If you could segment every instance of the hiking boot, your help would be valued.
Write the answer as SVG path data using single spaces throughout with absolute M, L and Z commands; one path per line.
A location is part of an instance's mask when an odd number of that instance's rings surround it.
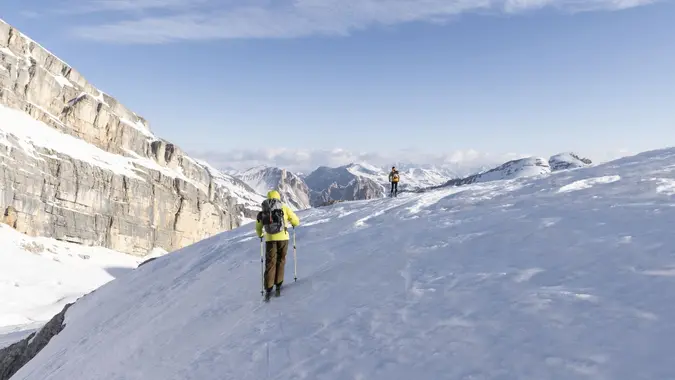
M 266 302 L 270 300 L 272 291 L 272 288 L 268 288 L 270 289 L 267 289 L 265 293 L 265 297 L 264 299 Z
M 277 284 L 275 294 L 276 297 L 278 297 L 282 294 L 281 293 L 282 284 Z

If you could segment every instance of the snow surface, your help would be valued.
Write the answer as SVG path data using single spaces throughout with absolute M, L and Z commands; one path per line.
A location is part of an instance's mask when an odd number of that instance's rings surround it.
M 558 192 L 565 192 L 576 191 L 590 188 L 596 185 L 601 184 L 605 184 L 614 182 L 618 181 L 622 178 L 616 174 L 611 176 L 605 176 L 594 178 L 589 178 L 573 182 L 560 188 Z M 658 193 L 658 187 L 657 190 Z
M 293 283 L 293 253 L 289 252 L 285 295 L 266 304 L 260 302 L 260 246 L 250 226 L 229 231 L 159 258 L 109 283 L 77 302 L 67 313 L 65 330 L 12 378 L 31 380 L 90 379 L 200 380 L 243 379 L 533 379 L 662 380 L 675 378 L 675 364 L 671 358 L 675 328 L 675 234 L 675 197 L 663 189 L 675 181 L 675 148 L 650 152 L 601 165 L 546 176 L 476 184 L 390 198 L 346 203 L 299 212 L 303 224 L 297 230 L 298 283 Z M 558 190 L 581 180 L 585 185 L 567 193 Z
M 551 173 L 550 167 L 547 160 L 540 157 L 528 157 L 509 162 L 479 175 L 478 182 L 496 181 L 526 177 L 532 177 Z
M 156 136 L 139 120 L 135 122 L 124 118 L 120 118 L 120 122 L 137 130 L 144 134 L 147 137 L 152 140 L 156 140 Z M 96 99 L 101 102 L 105 102 L 101 94 Z
M 31 237 L 20 233 L 5 224 L 0 224 L 0 240 L 2 244 L 0 251 L 0 324 L 0 346 L 2 346 L 2 336 L 9 333 L 17 333 L 30 328 L 35 328 L 50 319 L 61 310 L 66 303 L 72 302 L 79 297 L 113 279 L 120 274 L 134 268 L 145 259 L 98 247 L 89 247 L 42 237 Z
M 62 75 L 54 75 L 52 74 L 56 80 L 62 87 L 66 86 L 70 87 L 74 87 L 72 83 L 72 82 Z
M 0 53 L 11 57 L 18 58 L 10 49 L 3 46 L 0 46 Z

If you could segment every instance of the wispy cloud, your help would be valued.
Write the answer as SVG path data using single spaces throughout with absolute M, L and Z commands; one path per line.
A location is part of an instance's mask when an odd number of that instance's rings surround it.
M 192 153 L 193 156 L 203 159 L 215 166 L 224 169 L 243 170 L 260 165 L 281 167 L 289 170 L 308 173 L 320 166 L 336 167 L 352 163 L 368 163 L 384 167 L 403 164 L 432 165 L 453 168 L 460 174 L 469 174 L 482 167 L 497 165 L 509 160 L 526 156 L 521 154 L 492 154 L 484 153 L 473 150 L 457 151 L 444 154 L 430 154 L 422 152 L 412 151 L 395 152 L 394 154 L 385 154 L 374 152 L 356 152 L 343 149 L 322 150 L 308 149 L 281 149 L 236 150 L 220 152 L 213 151 Z
M 82 0 L 78 1 L 72 1 L 65 3 L 58 7 L 59 13 L 74 14 L 96 13 L 103 12 L 121 12 L 136 13 L 142 11 L 158 10 L 167 11 L 183 11 L 191 9 L 196 10 L 200 10 L 212 0 Z
M 445 23 L 457 15 L 470 12 L 501 14 L 516 14 L 548 7 L 567 12 L 580 12 L 606 10 L 619 10 L 649 4 L 659 0 L 415 0 L 248 0 L 244 6 L 241 1 L 191 0 L 90 0 L 81 2 L 80 12 L 115 12 L 116 21 L 102 24 L 78 26 L 71 31 L 78 37 L 93 40 L 120 43 L 158 44 L 186 40 L 202 40 L 248 38 L 290 38 L 317 35 L 342 36 L 374 26 L 388 26 L 402 23 L 417 22 Z

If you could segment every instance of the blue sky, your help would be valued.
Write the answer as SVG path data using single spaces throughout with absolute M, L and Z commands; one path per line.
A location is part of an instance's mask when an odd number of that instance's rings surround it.
M 244 166 L 267 162 L 295 166 L 334 165 L 362 159 L 385 165 L 393 161 L 476 160 L 490 153 L 494 159 L 508 153 L 546 155 L 570 149 L 599 160 L 613 155 L 675 145 L 675 22 L 675 5 L 669 1 L 623 0 L 515 0 L 509 1 L 477 0 L 249 0 L 3 0 L 1 16 L 76 68 L 91 82 L 149 120 L 154 132 L 192 153 L 226 164 L 235 161 Z

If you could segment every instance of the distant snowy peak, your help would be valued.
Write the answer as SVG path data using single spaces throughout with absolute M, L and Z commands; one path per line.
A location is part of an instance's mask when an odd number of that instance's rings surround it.
M 349 170 L 349 165 L 334 168 L 325 166 L 320 166 L 304 178 L 305 182 L 312 191 L 321 191 L 333 185 L 344 186 L 349 184 L 357 176 Z
M 399 188 L 404 189 L 421 188 L 443 184 L 449 179 L 457 177 L 452 170 L 437 167 L 430 165 L 417 165 L 409 164 L 407 165 L 395 166 L 399 172 L 400 176 Z M 383 186 L 388 186 L 391 167 L 379 167 L 364 162 L 360 163 L 354 163 L 337 168 L 332 172 L 338 175 L 344 176 L 344 170 L 354 176 L 371 180 Z M 324 170 L 325 175 L 330 171 Z
M 362 162 L 363 163 L 352 163 L 348 165 L 344 166 L 347 171 L 356 175 L 363 176 L 382 176 L 384 173 L 383 169 L 374 165 Z
M 304 178 L 312 192 L 312 203 L 316 205 L 328 204 L 334 201 L 369 199 L 383 197 L 387 194 L 389 186 L 389 173 L 392 167 L 381 167 L 363 162 L 358 162 L 334 168 L 321 166 Z M 414 165 L 406 165 L 402 167 L 396 166 L 400 176 L 399 191 L 414 190 L 442 185 L 450 179 L 456 177 L 453 171 L 430 166 Z
M 571 169 L 585 167 L 590 166 L 593 162 L 587 158 L 582 158 L 576 154 L 571 152 L 567 152 L 554 155 L 549 158 L 549 164 L 552 171 Z
M 443 186 L 458 186 L 480 182 L 484 182 L 513 179 L 523 177 L 528 177 L 547 174 L 551 174 L 551 169 L 547 159 L 539 157 L 528 157 L 507 162 L 493 169 L 473 175 L 468 177 L 450 180 Z
M 330 203 L 334 201 L 347 201 L 380 198 L 384 196 L 384 188 L 381 183 L 382 177 L 386 175 L 373 166 L 361 164 L 351 164 L 334 168 L 321 166 L 305 177 L 305 182 L 308 186 L 310 190 L 311 200 L 312 205 L 319 206 Z
M 279 190 L 283 201 L 287 203 L 292 209 L 299 210 L 305 209 L 311 207 L 310 202 L 309 188 L 303 179 L 292 172 L 276 167 L 258 166 L 237 174 L 237 177 L 246 183 L 258 193 L 265 196 L 269 190 Z

